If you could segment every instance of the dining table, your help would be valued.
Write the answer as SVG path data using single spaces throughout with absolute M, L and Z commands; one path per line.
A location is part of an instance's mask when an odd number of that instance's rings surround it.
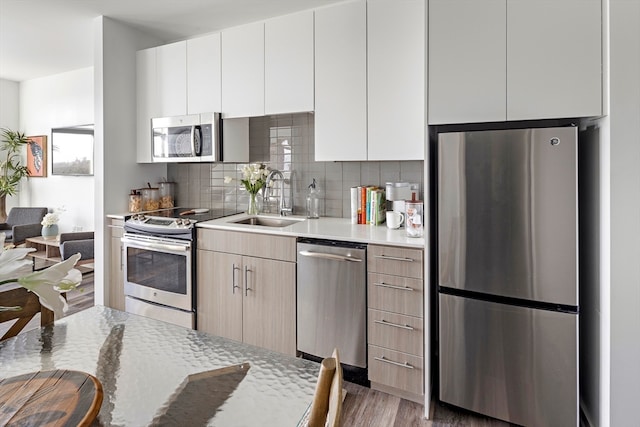
M 103 400 L 94 425 L 111 426 L 209 425 L 214 426 L 297 426 L 305 416 L 313 399 L 320 365 L 316 362 L 276 352 L 191 329 L 97 305 L 56 321 L 50 325 L 24 332 L 0 343 L 0 379 L 41 371 L 68 370 L 83 372 L 95 376 L 102 386 Z

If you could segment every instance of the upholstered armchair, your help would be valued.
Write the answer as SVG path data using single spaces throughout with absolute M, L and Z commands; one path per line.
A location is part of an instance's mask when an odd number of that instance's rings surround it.
M 94 232 L 83 232 L 61 233 L 59 237 L 61 259 L 64 260 L 77 253 L 81 254 L 80 262 L 88 260 L 93 260 L 94 256 Z
M 12 207 L 5 223 L 0 223 L 0 232 L 4 232 L 6 236 L 5 243 L 10 243 L 17 245 L 23 243 L 27 238 L 40 236 L 42 228 L 41 221 L 49 210 L 45 207 Z

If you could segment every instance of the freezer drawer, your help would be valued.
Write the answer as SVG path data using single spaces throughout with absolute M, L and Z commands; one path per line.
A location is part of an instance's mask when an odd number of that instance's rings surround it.
M 578 426 L 578 315 L 506 305 L 444 294 L 439 295 L 439 372 L 440 376 L 439 397 L 444 402 L 521 425 Z

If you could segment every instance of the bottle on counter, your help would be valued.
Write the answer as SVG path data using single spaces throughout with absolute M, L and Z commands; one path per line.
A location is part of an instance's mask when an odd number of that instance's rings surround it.
M 308 186 L 308 194 L 306 200 L 307 218 L 311 219 L 315 219 L 319 218 L 319 201 L 317 192 L 316 187 L 316 180 L 317 179 L 313 178 L 313 182 Z

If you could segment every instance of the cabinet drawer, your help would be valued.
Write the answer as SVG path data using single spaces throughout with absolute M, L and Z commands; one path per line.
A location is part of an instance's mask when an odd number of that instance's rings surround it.
M 370 344 L 419 356 L 423 356 L 423 319 L 370 309 L 368 311 L 368 341 Z
M 423 380 L 424 376 L 423 365 L 423 358 L 381 348 L 373 345 L 368 345 L 368 376 L 370 381 L 396 388 L 420 395 L 424 394 L 423 387 Z
M 423 251 L 419 249 L 410 249 L 398 247 L 370 245 L 368 247 L 368 272 L 373 272 L 393 275 L 410 277 L 419 279 L 423 279 Z
M 198 249 L 238 254 L 284 261 L 296 262 L 296 238 L 292 237 L 263 234 L 228 231 L 200 228 L 198 231 L 197 237 L 198 241 Z
M 423 281 L 420 279 L 415 279 L 398 276 L 385 275 L 377 273 L 368 273 L 368 306 L 371 308 L 418 317 L 423 317 Z

